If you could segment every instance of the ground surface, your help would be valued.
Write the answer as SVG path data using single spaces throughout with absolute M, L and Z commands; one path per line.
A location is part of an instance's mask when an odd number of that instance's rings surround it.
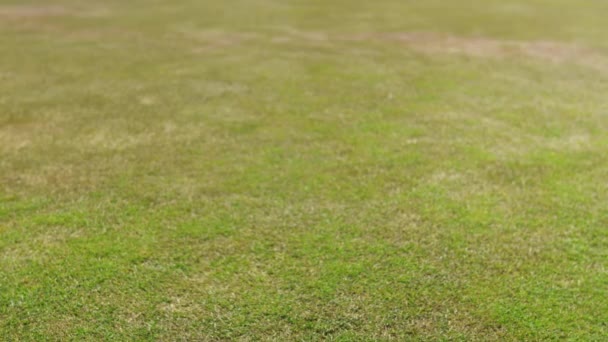
M 375 340 L 542 340 L 546 339 L 601 340 L 608 334 L 608 135 L 608 2 L 592 0 L 326 1 L 317 0 L 143 1 L 0 0 L 0 334 L 3 340 Z

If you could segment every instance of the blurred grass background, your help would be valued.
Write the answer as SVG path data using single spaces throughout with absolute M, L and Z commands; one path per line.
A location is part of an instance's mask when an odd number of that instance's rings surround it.
M 600 340 L 607 334 L 607 205 L 606 104 L 608 61 L 605 19 L 608 4 L 600 1 L 339 1 L 70 1 L 0 1 L 0 335 L 9 340 L 525 340 Z

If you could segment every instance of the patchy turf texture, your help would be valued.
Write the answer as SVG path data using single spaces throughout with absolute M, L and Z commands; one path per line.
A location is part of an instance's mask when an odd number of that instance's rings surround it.
M 608 55 L 607 2 L 592 0 L 438 0 L 412 1 L 312 0 L 146 1 L 0 0 L 0 334 L 3 340 L 190 340 L 305 340 L 603 340 L 608 335 L 608 134 Z

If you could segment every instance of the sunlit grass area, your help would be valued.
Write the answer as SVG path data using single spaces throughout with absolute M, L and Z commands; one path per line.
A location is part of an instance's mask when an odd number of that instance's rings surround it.
M 608 3 L 591 0 L 324 1 L 308 0 L 152 1 L 0 0 L 0 335 L 2 340 L 277 340 L 388 340 L 602 340 L 608 335 L 608 232 L 608 101 L 608 30 L 605 19 Z

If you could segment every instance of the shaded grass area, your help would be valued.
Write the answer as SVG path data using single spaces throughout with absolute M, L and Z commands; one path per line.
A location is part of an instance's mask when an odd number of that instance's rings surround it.
M 604 4 L 594 1 L 535 1 L 503 3 L 498 1 L 381 1 L 378 5 L 360 1 L 178 1 L 110 1 L 102 5 L 82 1 L 3 2 L 0 13 L 0 334 L 11 340 L 63 339 L 210 340 L 539 340 L 552 339 L 597 340 L 606 335 L 606 191 L 606 104 L 608 62 L 601 16 Z

